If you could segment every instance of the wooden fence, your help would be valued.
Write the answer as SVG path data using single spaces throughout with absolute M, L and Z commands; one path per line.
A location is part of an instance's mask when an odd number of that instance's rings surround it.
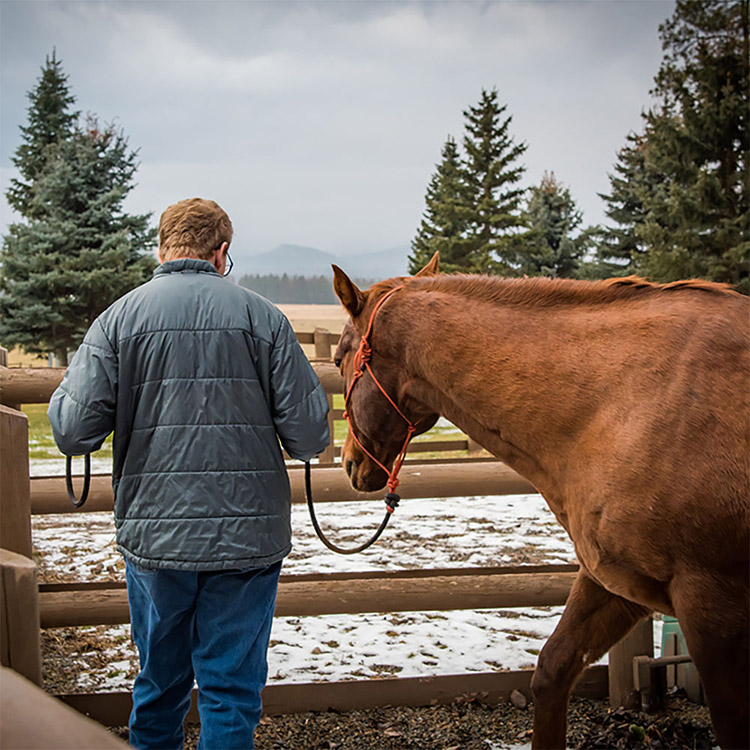
M 31 514 L 72 513 L 112 510 L 114 500 L 109 476 L 93 476 L 88 503 L 80 510 L 70 506 L 62 477 L 29 479 L 27 422 L 18 404 L 47 402 L 65 372 L 55 368 L 32 369 L 0 367 L 0 417 L 3 457 L 0 475 L 1 582 L 2 663 L 41 685 L 40 628 L 125 623 L 129 618 L 125 586 L 121 583 L 36 584 L 31 554 Z M 370 573 L 281 576 L 276 616 L 543 606 L 563 605 L 578 569 L 575 565 L 450 569 Z M 509 672 L 303 684 L 269 685 L 264 692 L 264 712 L 273 714 L 333 708 L 343 710 L 389 704 L 418 705 L 453 701 L 460 696 L 477 695 L 494 702 L 519 689 L 528 695 L 532 670 Z M 535 491 L 526 480 L 496 459 L 471 457 L 451 460 L 407 461 L 402 470 L 400 492 L 404 498 L 515 494 Z M 575 690 L 580 694 L 598 698 L 609 694 L 612 705 L 636 705 L 633 675 L 633 657 L 654 655 L 650 619 L 637 628 L 610 651 L 609 666 L 589 667 Z M 333 463 L 339 449 L 332 444 L 313 473 L 315 495 L 321 502 L 381 498 L 382 493 L 359 493 L 352 490 L 340 466 Z M 131 704 L 129 692 L 57 696 L 105 725 L 125 725 Z M 297 333 L 300 342 L 316 347 L 312 364 L 330 399 L 343 391 L 343 382 L 329 356 L 338 336 L 318 328 L 314 333 Z M 469 441 L 429 441 L 421 447 L 429 451 L 472 450 Z M 289 468 L 293 502 L 304 502 L 302 467 Z M 334 409 L 331 420 L 341 418 Z M 190 718 L 198 718 L 193 705 Z

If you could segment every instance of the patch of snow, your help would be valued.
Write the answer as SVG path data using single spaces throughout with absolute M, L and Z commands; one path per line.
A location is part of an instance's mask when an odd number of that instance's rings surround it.
M 65 476 L 66 460 L 58 451 L 57 457 L 45 459 L 39 459 L 35 458 L 30 461 L 30 477 L 55 476 Z M 111 474 L 112 470 L 112 457 L 104 458 L 92 457 L 91 462 L 91 474 Z M 84 460 L 82 457 L 74 457 L 72 463 L 72 475 L 79 476 L 83 474 Z
M 409 677 L 445 674 L 533 669 L 539 651 L 557 623 L 563 607 L 509 610 L 471 610 L 361 614 L 354 616 L 329 615 L 316 617 L 275 617 L 269 651 L 269 682 L 331 681 L 345 679 L 381 677 Z

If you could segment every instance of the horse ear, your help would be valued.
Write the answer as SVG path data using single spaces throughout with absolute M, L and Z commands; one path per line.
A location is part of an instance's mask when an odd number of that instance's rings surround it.
M 361 311 L 364 305 L 364 296 L 358 288 L 350 279 L 343 270 L 333 263 L 332 267 L 334 274 L 333 286 L 336 294 L 345 308 L 352 318 L 356 317 Z
M 430 261 L 419 271 L 415 275 L 415 277 L 424 277 L 437 275 L 439 272 L 439 253 L 436 251 Z

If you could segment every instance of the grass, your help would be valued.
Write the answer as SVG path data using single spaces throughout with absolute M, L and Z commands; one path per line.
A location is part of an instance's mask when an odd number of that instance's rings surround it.
M 47 417 L 47 404 L 27 404 L 22 407 L 23 412 L 27 415 L 29 430 L 29 459 L 45 459 L 58 458 L 62 456 L 55 443 L 49 421 Z M 110 435 L 100 450 L 91 455 L 96 458 L 110 458 L 112 454 L 112 436 Z

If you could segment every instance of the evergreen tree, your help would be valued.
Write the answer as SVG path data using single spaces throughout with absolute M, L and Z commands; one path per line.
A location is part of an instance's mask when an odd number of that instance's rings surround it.
M 413 274 L 420 270 L 432 257 L 437 250 L 440 254 L 441 269 L 446 272 L 471 271 L 470 246 L 466 236 L 469 195 L 456 142 L 449 136 L 442 149 L 442 159 L 428 186 L 425 199 L 426 207 L 419 229 L 411 245 L 412 252 L 409 258 L 409 273 Z
M 0 340 L 7 345 L 20 345 L 28 352 L 38 353 L 53 352 L 64 365 L 67 361 L 67 352 L 79 345 L 86 330 L 98 315 L 116 299 L 148 278 L 155 263 L 149 252 L 154 246 L 155 230 L 148 227 L 151 214 L 130 216 L 123 211 L 123 201 L 132 188 L 137 153 L 129 150 L 126 138 L 111 126 L 100 128 L 96 120 L 89 118 L 84 124 L 75 128 L 69 137 L 60 139 L 45 148 L 46 159 L 30 187 L 26 200 L 28 221 L 11 224 L 3 242 L 0 282 Z
M 582 221 L 582 213 L 577 208 L 568 188 L 558 181 L 553 173 L 545 172 L 539 185 L 531 188 L 524 219 L 530 229 L 525 237 L 523 247 L 519 254 L 519 272 L 531 276 L 538 275 L 569 278 L 576 276 L 589 242 L 589 232 L 578 232 Z
M 632 146 L 620 152 L 619 177 L 611 177 L 612 194 L 604 197 L 609 203 L 608 215 L 621 226 L 607 235 L 600 251 L 602 257 L 629 257 L 629 269 L 662 281 L 696 276 L 729 283 L 746 293 L 750 292 L 750 255 L 748 189 L 748 154 L 750 150 L 750 101 L 748 0 L 677 0 L 674 15 L 659 28 L 665 55 L 652 91 L 660 104 L 645 115 L 644 135 L 631 137 Z
M 618 152 L 618 161 L 614 168 L 615 174 L 609 174 L 611 189 L 610 194 L 598 194 L 608 204 L 605 213 L 614 224 L 603 229 L 601 241 L 597 253 L 602 262 L 612 258 L 629 272 L 633 272 L 632 265 L 637 265 L 637 259 L 646 253 L 646 246 L 640 234 L 646 215 L 644 203 L 650 190 L 649 176 L 645 156 L 647 141 L 646 136 L 630 133 L 627 137 L 628 144 Z
M 51 57 L 47 57 L 39 80 L 35 88 L 26 94 L 31 104 L 28 108 L 28 124 L 20 128 L 22 135 L 22 142 L 12 160 L 24 180 L 12 179 L 6 195 L 9 205 L 24 217 L 30 218 L 30 202 L 33 183 L 44 167 L 46 161 L 48 148 L 56 144 L 58 140 L 68 138 L 72 135 L 79 113 L 70 109 L 75 101 L 68 88 L 67 77 L 63 73 L 60 62 L 54 49 Z
M 524 190 L 517 186 L 526 168 L 516 163 L 528 147 L 523 143 L 516 144 L 510 134 L 511 116 L 504 117 L 507 106 L 498 104 L 496 89 L 489 92 L 483 89 L 479 103 L 464 112 L 465 124 L 464 148 L 466 153 L 465 172 L 471 199 L 471 210 L 468 220 L 468 236 L 473 269 L 480 272 L 516 273 L 517 260 L 516 252 L 520 231 L 524 226 L 520 208 Z

